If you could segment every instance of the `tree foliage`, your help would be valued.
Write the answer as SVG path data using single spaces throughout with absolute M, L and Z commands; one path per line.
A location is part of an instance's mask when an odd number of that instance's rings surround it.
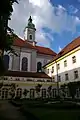
M 52 85 L 50 85 L 47 90 L 48 94 L 48 97 L 51 97 L 52 89 Z
M 16 88 L 19 86 L 17 84 L 13 83 L 12 82 L 9 93 L 11 97 L 12 100 L 15 96 Z
M 62 85 L 62 88 L 63 86 L 65 90 L 66 85 L 69 90 L 70 95 L 74 100 L 76 93 L 76 91 L 79 87 L 80 89 L 80 81 L 75 81 L 77 82 L 70 82 L 67 84 Z
M 2 74 L 5 70 L 3 60 L 4 49 L 6 51 L 10 51 L 14 53 L 14 51 L 11 46 L 12 46 L 13 40 L 15 36 L 12 29 L 8 26 L 8 20 L 12 19 L 11 18 L 11 17 L 13 10 L 13 5 L 14 3 L 18 3 L 18 1 L 16 0 L 2 0 L 0 4 L 0 75 L 2 75 Z
M 39 85 L 35 86 L 36 94 L 37 92 L 38 97 L 40 97 L 40 92 L 42 85 L 41 84 L 37 84 Z
M 12 14 L 13 10 L 12 4 L 13 5 L 14 2 L 18 3 L 17 0 L 2 0 L 0 6 L 0 49 L 2 50 L 6 49 L 4 50 L 9 50 L 10 48 L 11 43 L 12 45 L 12 38 L 11 40 L 12 36 L 10 36 L 6 33 L 9 31 L 12 35 L 13 31 L 12 29 L 8 27 L 8 19 L 9 21 Z
M 26 89 L 24 89 L 23 94 L 26 99 L 26 97 L 29 91 Z

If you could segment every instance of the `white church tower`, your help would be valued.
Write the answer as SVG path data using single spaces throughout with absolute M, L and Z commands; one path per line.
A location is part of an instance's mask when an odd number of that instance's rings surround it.
M 36 29 L 34 23 L 33 25 L 31 15 L 29 19 L 28 18 L 28 23 L 24 30 L 24 40 L 28 40 L 26 41 L 28 42 L 35 46 L 36 45 L 35 36 Z

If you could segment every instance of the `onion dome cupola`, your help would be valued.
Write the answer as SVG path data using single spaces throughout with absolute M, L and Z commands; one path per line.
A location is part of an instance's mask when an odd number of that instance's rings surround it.
M 31 16 L 30 16 L 28 20 L 28 23 L 26 27 L 25 26 L 24 35 L 24 39 L 27 40 L 27 41 L 33 43 L 31 42 L 35 42 L 35 33 L 36 29 L 34 24 L 33 24 Z
M 28 23 L 27 28 L 30 28 L 36 30 L 35 26 L 32 22 L 32 20 L 31 15 L 29 19 L 28 18 Z

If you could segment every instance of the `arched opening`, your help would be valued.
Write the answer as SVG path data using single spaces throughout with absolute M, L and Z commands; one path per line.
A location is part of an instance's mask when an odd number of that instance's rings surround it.
M 42 64 L 43 63 L 39 62 L 37 64 L 37 72 L 42 72 Z
M 33 89 L 30 89 L 30 97 L 31 99 L 35 98 L 35 89 L 31 88 Z
M 2 99 L 8 99 L 8 89 L 6 88 L 2 88 Z
M 42 98 L 46 98 L 46 89 L 42 89 Z
M 17 97 L 21 98 L 22 96 L 22 89 L 20 88 L 18 88 L 16 93 L 16 97 Z
M 9 55 L 4 55 L 3 57 L 5 69 L 8 70 L 9 68 Z
M 27 57 L 23 57 L 22 62 L 22 71 L 27 71 L 28 69 L 28 61 Z
M 30 33 L 29 37 L 31 41 L 32 39 L 32 35 Z

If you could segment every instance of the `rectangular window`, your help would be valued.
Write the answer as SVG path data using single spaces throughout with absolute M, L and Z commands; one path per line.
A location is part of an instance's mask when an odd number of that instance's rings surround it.
M 72 59 L 72 63 L 76 63 L 76 56 L 73 56 Z
M 55 81 L 55 77 L 53 75 L 52 77 L 52 82 L 54 82 Z
M 64 63 L 64 67 L 67 67 L 67 60 L 65 60 Z
M 49 69 L 47 69 L 47 73 L 49 74 Z
M 58 82 L 61 82 L 61 76 L 58 76 Z
M 52 82 L 49 80 L 47 80 L 47 82 Z
M 57 64 L 57 68 L 59 71 L 60 67 L 60 64 Z
M 68 74 L 69 73 L 65 74 L 65 81 L 69 80 Z
M 34 81 L 31 79 L 27 79 L 28 82 Z
M 74 79 L 77 79 L 78 77 L 78 71 L 74 71 Z
M 52 74 L 54 71 L 54 67 L 52 67 Z

